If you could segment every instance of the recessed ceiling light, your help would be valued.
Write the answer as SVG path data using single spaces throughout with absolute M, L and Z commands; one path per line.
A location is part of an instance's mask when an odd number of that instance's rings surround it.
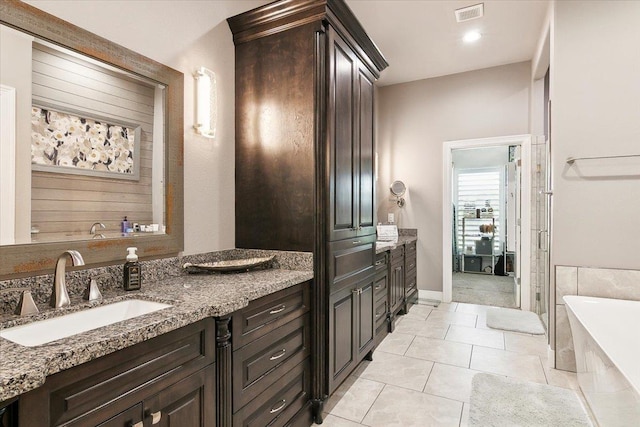
M 469 31 L 464 35 L 463 40 L 466 43 L 471 43 L 476 41 L 478 40 L 483 36 L 477 31 Z

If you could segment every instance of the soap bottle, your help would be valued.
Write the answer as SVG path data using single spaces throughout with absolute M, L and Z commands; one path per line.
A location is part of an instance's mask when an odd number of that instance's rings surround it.
M 126 262 L 124 266 L 124 279 L 123 286 L 125 291 L 138 290 L 141 288 L 142 275 L 141 274 L 141 267 L 138 261 L 138 256 L 136 253 L 137 249 L 138 248 L 134 247 L 127 248 L 128 253 L 126 257 Z
M 121 232 L 123 233 L 127 233 L 129 228 L 129 220 L 128 222 L 127 217 L 126 215 L 121 223 Z

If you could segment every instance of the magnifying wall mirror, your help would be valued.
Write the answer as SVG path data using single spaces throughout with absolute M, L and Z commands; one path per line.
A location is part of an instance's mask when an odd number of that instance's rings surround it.
M 396 202 L 398 206 L 402 208 L 405 204 L 405 200 L 403 197 L 406 191 L 406 185 L 401 181 L 397 180 L 392 183 L 390 187 L 390 192 L 397 198 Z

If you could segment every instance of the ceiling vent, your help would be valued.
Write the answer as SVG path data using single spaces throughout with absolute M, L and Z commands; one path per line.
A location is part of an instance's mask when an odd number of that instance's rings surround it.
M 475 5 L 462 8 L 455 10 L 456 21 L 459 23 L 468 21 L 473 19 L 480 18 L 484 15 L 484 4 L 480 3 Z

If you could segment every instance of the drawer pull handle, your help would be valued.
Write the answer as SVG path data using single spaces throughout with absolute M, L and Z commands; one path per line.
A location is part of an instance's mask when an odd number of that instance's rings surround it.
M 376 285 L 375 288 L 375 290 L 379 290 L 381 287 L 381 285 Z
M 379 266 L 383 264 L 385 262 L 381 260 L 382 261 L 378 261 L 374 264 L 377 266 Z
M 280 406 L 276 408 L 272 408 L 270 411 L 271 414 L 278 412 L 283 409 L 286 405 L 286 400 L 284 399 L 282 399 L 281 404 Z
M 275 355 L 275 354 L 270 357 L 270 360 L 273 361 L 279 359 L 285 355 L 286 351 L 286 349 L 282 349 L 278 355 Z
M 142 421 L 135 423 L 131 422 L 130 427 L 143 427 L 143 421 Z
M 160 421 L 162 417 L 162 415 L 161 411 L 158 411 L 154 413 L 151 413 L 152 423 L 152 425 L 158 424 Z
M 353 241 L 352 243 L 353 245 L 357 245 L 361 243 L 361 241 Z
M 271 315 L 277 314 L 285 310 L 286 306 L 283 304 L 280 308 L 272 310 L 268 313 Z

